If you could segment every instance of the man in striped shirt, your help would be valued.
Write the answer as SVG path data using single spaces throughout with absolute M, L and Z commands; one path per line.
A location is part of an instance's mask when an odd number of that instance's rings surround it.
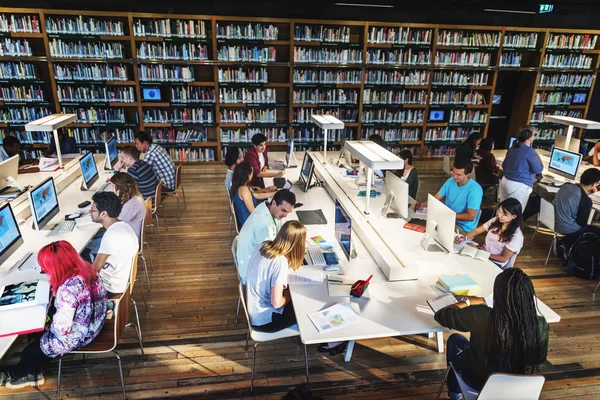
M 140 192 L 145 200 L 151 196 L 154 207 L 155 195 L 156 187 L 160 184 L 160 180 L 151 166 L 144 161 L 140 160 L 139 161 L 140 153 L 134 146 L 129 146 L 122 149 L 120 153 L 120 161 L 115 166 L 115 170 L 127 169 L 127 173 L 133 177 L 138 184 Z
M 151 135 L 143 131 L 135 134 L 135 145 L 138 151 L 145 154 L 143 161 L 151 165 L 158 178 L 163 181 L 163 187 L 172 192 L 175 188 L 175 165 L 168 153 L 160 146 L 152 143 L 153 139 Z

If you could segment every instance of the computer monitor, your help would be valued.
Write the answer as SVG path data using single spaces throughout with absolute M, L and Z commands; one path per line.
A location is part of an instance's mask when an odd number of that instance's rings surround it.
M 306 152 L 305 155 L 300 173 L 300 179 L 302 183 L 303 181 L 305 193 L 310 187 L 310 184 L 312 180 L 314 172 L 314 164 L 312 158 L 308 152 Z
M 497 104 L 501 104 L 502 98 L 502 94 L 494 94 L 493 97 L 492 104 L 497 105 Z
M 161 92 L 159 87 L 143 87 L 142 89 L 142 93 L 143 101 L 149 101 L 153 102 L 162 101 L 162 99 Z
M 351 219 L 346 211 L 336 199 L 335 218 L 335 236 L 343 252 L 348 260 L 349 262 L 351 255 L 351 235 L 352 223 Z
M 24 242 L 19 229 L 18 225 L 11 207 L 10 203 L 6 203 L 0 207 L 0 265 L 4 263 Z
M 562 149 L 566 149 L 572 152 L 578 153 L 580 149 L 580 139 L 579 139 L 572 137 L 570 140 L 568 148 L 567 149 L 566 142 L 566 136 L 562 135 L 557 135 L 555 138 L 554 143 L 554 147 L 556 147 Z
M 409 219 L 409 185 L 394 173 L 390 171 L 386 171 L 386 178 L 385 182 L 386 192 L 386 204 L 406 220 Z M 386 216 L 387 218 L 387 210 L 385 210 Z
M 51 176 L 33 189 L 27 192 L 33 219 L 33 228 L 40 231 L 52 218 L 60 212 L 58 200 L 53 178 Z
M 87 152 L 79 161 L 83 179 L 82 180 L 82 186 L 85 190 L 89 190 L 93 184 L 97 181 L 99 177 L 98 172 L 92 152 Z
M 568 151 L 554 146 L 552 149 L 548 170 L 553 173 L 568 179 L 573 180 L 576 178 L 577 173 L 582 157 L 582 155 L 578 153 Z
M 421 245 L 428 251 L 430 245 L 435 245 L 443 251 L 447 253 L 453 252 L 455 232 L 456 213 L 432 195 L 428 193 L 426 232 Z
M 116 165 L 118 161 L 118 157 L 117 142 L 115 137 L 113 136 L 105 142 L 106 158 L 106 169 L 113 169 L 115 165 Z
M 512 147 L 514 143 L 517 139 L 516 137 L 511 137 L 509 141 L 509 146 L 507 147 L 511 148 Z
M 0 192 L 7 187 L 11 185 L 11 183 L 5 179 L 11 177 L 17 180 L 19 161 L 19 155 L 14 155 L 16 156 L 11 157 L 4 161 L 0 162 Z
M 294 143 L 292 139 L 288 139 L 288 141 L 286 151 L 286 167 L 291 168 L 298 166 L 296 165 L 297 161 L 294 152 Z
M 443 122 L 444 120 L 445 111 L 443 110 L 430 110 L 429 117 L 429 122 Z
M 572 98 L 572 102 L 571 104 L 575 105 L 579 105 L 586 104 L 587 100 L 587 93 L 574 93 Z

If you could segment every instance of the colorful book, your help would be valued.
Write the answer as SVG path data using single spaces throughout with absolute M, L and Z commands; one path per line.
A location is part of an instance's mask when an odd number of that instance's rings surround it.
M 478 289 L 479 285 L 471 278 L 467 275 L 463 274 L 458 274 L 456 275 L 440 276 L 436 284 L 444 288 L 444 289 L 457 295 L 469 295 L 469 292 Z

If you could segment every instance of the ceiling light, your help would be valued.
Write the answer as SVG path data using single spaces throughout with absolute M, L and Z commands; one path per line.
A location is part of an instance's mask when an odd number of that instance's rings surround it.
M 373 4 L 351 3 L 347 3 L 337 2 L 334 4 L 337 6 L 344 6 L 363 7 L 383 8 L 394 8 L 394 6 L 393 5 Z

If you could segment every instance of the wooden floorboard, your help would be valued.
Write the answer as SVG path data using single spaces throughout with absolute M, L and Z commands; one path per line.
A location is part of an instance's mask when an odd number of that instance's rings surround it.
M 246 328 L 244 319 L 236 326 L 237 282 L 229 245 L 229 227 L 227 198 L 223 186 L 224 168 L 212 166 L 186 166 L 182 177 L 188 204 L 179 221 L 175 216 L 175 199 L 165 201 L 168 230 L 161 224 L 161 252 L 157 252 L 157 242 L 149 235 L 154 271 L 150 270 L 151 293 L 147 293 L 149 312 L 145 314 L 139 284 L 133 294 L 140 309 L 140 320 L 147 359 L 142 358 L 133 331 L 123 337 L 118 349 L 123 365 L 127 396 L 131 399 L 278 399 L 292 387 L 304 381 L 303 349 L 294 338 L 258 345 L 254 396 L 249 393 L 252 354 L 252 345 L 244 352 Z M 561 323 L 551 324 L 548 360 L 541 368 L 546 379 L 542 399 L 600 399 L 600 359 L 599 300 L 591 296 L 596 284 L 567 275 L 553 255 L 544 267 L 551 237 L 541 233 L 530 247 L 524 249 L 515 263 L 532 277 L 539 298 L 561 315 Z M 396 337 L 357 341 L 351 363 L 344 363 L 341 355 L 333 357 L 321 355 L 314 346 L 308 346 L 310 385 L 314 392 L 328 399 L 342 400 L 435 399 L 445 368 L 445 355 L 436 353 L 434 340 L 421 336 Z M 88 356 L 84 365 L 80 356 L 66 356 L 63 363 L 62 399 L 120 399 L 121 390 L 116 357 L 112 354 Z M 29 399 L 55 398 L 57 363 L 53 362 L 46 373 L 46 383 L 38 389 L 29 388 L 15 391 L 0 388 L 0 398 Z M 417 164 L 423 182 L 419 199 L 423 199 L 427 191 L 436 191 L 441 181 L 441 162 Z M 25 344 L 22 337 L 2 361 L 4 365 L 16 363 Z M 535 220 L 527 221 L 525 234 L 528 245 Z

